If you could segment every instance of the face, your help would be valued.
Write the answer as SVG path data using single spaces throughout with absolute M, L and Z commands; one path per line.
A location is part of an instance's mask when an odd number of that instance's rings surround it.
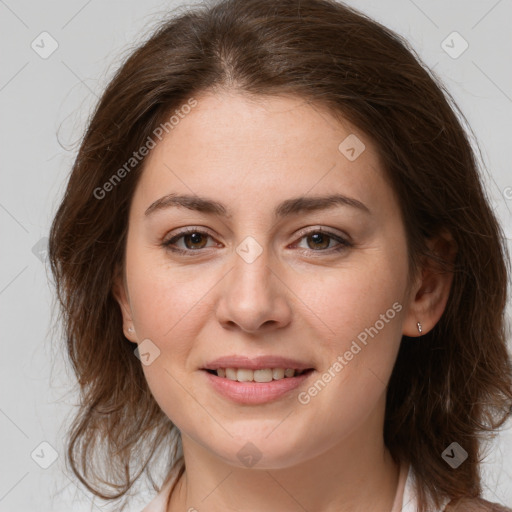
M 126 337 L 140 345 L 148 385 L 161 408 L 186 437 L 232 465 L 244 464 L 238 454 L 251 441 L 261 458 L 260 467 L 277 468 L 299 463 L 343 444 L 359 431 L 381 436 L 386 384 L 390 376 L 409 312 L 410 296 L 406 240 L 397 200 L 385 178 L 373 142 L 347 122 L 336 121 L 327 111 L 294 97 L 249 98 L 237 93 L 197 95 L 197 104 L 149 154 L 130 209 L 124 278 L 118 297 L 123 312 Z M 299 376 L 279 378 L 286 369 L 306 370 Z M 217 368 L 230 368 L 227 378 L 210 371 Z M 252 378 L 268 382 L 242 382 Z

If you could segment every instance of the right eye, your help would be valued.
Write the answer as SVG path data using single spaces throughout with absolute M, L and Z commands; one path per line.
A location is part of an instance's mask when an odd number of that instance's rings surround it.
M 212 238 L 210 234 L 204 231 L 202 231 L 196 228 L 188 228 L 176 234 L 172 237 L 162 243 L 162 246 L 171 251 L 181 254 L 192 255 L 189 253 L 199 251 L 200 249 L 209 248 L 206 245 L 208 238 Z M 177 241 L 181 241 L 184 244 L 180 247 L 176 247 Z

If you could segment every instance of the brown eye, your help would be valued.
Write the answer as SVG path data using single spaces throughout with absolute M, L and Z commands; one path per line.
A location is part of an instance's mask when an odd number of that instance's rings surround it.
M 203 248 L 206 244 L 207 240 L 207 236 L 205 234 L 198 232 L 193 233 L 184 235 L 183 236 L 184 243 L 187 249 L 199 249 Z M 186 243 L 189 241 L 191 243 Z
M 340 252 L 352 246 L 352 245 L 349 241 L 337 234 L 318 229 L 302 235 L 296 245 L 299 249 L 315 253 L 329 254 L 335 252 Z
M 209 240 L 213 240 L 211 235 L 209 233 L 201 231 L 197 229 L 189 229 L 177 234 L 168 240 L 163 242 L 162 246 L 170 251 L 182 254 L 198 252 L 202 249 L 213 247 L 207 245 Z
M 308 240 L 308 248 L 315 250 L 316 249 L 325 249 L 329 247 L 330 242 L 332 238 L 324 233 L 315 233 L 310 235 L 305 238 Z M 313 243 L 309 243 L 310 239 Z

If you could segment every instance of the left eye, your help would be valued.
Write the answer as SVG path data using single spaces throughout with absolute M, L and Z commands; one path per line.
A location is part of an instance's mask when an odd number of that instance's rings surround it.
M 208 248 L 207 244 L 208 238 L 213 238 L 209 233 L 194 229 L 178 234 L 166 241 L 162 243 L 164 247 L 174 252 L 181 253 L 188 253 L 197 251 L 201 249 Z M 305 240 L 307 244 L 308 248 L 300 247 L 298 248 L 309 250 L 313 252 L 322 252 L 339 251 L 351 245 L 348 241 L 338 235 L 320 230 L 316 230 L 302 235 L 299 239 L 299 241 Z M 184 244 L 181 247 L 176 243 L 181 240 Z M 330 243 L 334 241 L 337 244 L 333 247 Z
M 299 240 L 305 240 L 307 245 L 307 249 L 317 252 L 331 249 L 340 250 L 348 246 L 349 244 L 348 242 L 339 236 L 334 234 L 322 231 L 315 231 L 309 233 L 302 236 Z M 337 242 L 337 246 L 332 247 L 331 244 L 332 241 Z

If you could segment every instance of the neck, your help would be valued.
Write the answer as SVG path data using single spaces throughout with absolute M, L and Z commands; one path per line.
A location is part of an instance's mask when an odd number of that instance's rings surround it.
M 285 512 L 311 511 L 320 512 L 365 512 L 369 510 L 391 512 L 398 484 L 399 467 L 393 460 L 381 437 L 369 435 L 376 430 L 361 428 L 325 452 L 310 458 L 304 458 L 294 465 L 285 468 L 271 469 L 244 468 L 230 464 L 182 433 L 183 451 L 186 470 L 176 487 L 169 504 L 168 512 L 183 511 L 199 512 L 205 510 L 212 512 L 277 510 Z

